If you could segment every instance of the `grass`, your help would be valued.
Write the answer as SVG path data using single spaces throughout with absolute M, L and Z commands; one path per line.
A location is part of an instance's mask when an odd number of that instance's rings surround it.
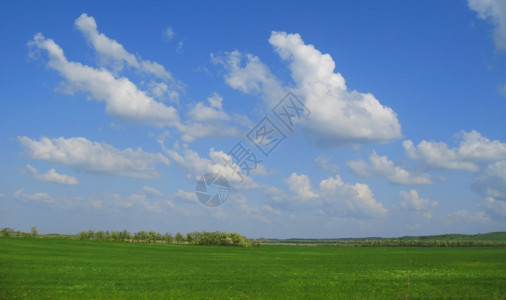
M 351 299 L 460 298 L 506 299 L 506 248 L 385 248 L 264 246 L 257 248 L 121 243 L 35 238 L 5 238 L 0 238 L 0 299 L 165 299 L 169 298 L 190 299 Z

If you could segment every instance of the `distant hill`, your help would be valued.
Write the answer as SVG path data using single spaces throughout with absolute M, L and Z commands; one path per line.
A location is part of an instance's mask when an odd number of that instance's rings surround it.
M 303 245 L 325 245 L 348 246 L 506 246 L 506 232 L 493 232 L 487 233 L 470 235 L 464 234 L 448 234 L 424 236 L 408 236 L 388 238 L 380 237 L 354 238 L 319 239 L 292 238 L 288 239 L 269 239 L 261 238 L 256 240 L 263 244 L 280 244 Z
M 404 236 L 397 239 L 404 240 L 439 240 L 441 241 L 446 240 L 451 241 L 449 240 L 459 241 L 457 240 L 464 241 L 499 241 L 506 242 L 506 232 L 490 232 L 492 233 L 477 234 L 473 235 L 459 234 L 448 234 L 425 236 Z

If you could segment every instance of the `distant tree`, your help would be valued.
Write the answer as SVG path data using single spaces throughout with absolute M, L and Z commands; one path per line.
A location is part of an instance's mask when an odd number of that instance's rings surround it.
M 167 243 L 168 244 L 172 244 L 173 238 L 171 234 L 169 233 L 165 233 L 162 237 L 163 242 Z
M 132 234 L 126 230 L 124 230 L 119 233 L 119 240 L 123 242 L 128 241 L 126 240 L 131 240 L 132 238 Z
M 192 233 L 187 233 L 186 236 L 186 241 L 190 244 L 192 244 L 193 240 L 194 240 L 193 235 Z
M 95 238 L 98 240 L 103 241 L 104 239 L 104 232 L 102 231 L 99 231 L 95 232 Z
M 38 235 L 38 231 L 36 227 L 34 226 L 32 226 L 31 229 L 31 233 L 33 237 L 36 237 Z
M 185 237 L 179 232 L 177 232 L 175 236 L 175 240 L 177 244 L 180 244 L 184 242 L 185 241 Z
M 14 229 L 10 228 L 4 228 L 0 230 L 1 235 L 5 237 L 8 237 L 13 235 L 14 233 Z
M 82 231 L 78 233 L 78 237 L 80 240 L 84 240 L 88 239 L 88 235 L 87 232 L 83 231 Z
M 134 234 L 134 240 L 138 241 L 139 242 L 147 242 L 147 233 L 145 231 L 141 231 Z

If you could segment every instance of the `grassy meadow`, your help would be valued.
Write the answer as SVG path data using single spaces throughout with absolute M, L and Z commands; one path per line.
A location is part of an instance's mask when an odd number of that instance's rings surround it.
M 27 238 L 5 237 L 0 239 L 0 299 L 152 299 L 175 298 L 198 299 L 349 299 L 353 298 L 384 299 L 425 298 L 467 298 L 506 299 L 506 249 L 501 247 L 491 248 L 440 248 L 293 246 L 264 246 L 257 248 L 129 243 L 119 243 L 41 238 Z

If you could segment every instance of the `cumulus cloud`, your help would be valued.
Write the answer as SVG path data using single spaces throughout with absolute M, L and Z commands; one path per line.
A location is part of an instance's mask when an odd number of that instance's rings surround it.
M 485 199 L 490 197 L 499 200 L 506 201 L 506 160 L 502 160 L 489 165 L 483 174 L 478 177 L 475 183 L 473 183 L 473 188 L 479 192 Z
M 286 185 L 288 186 L 290 190 L 294 192 L 295 194 L 303 199 L 307 199 L 314 198 L 318 196 L 312 189 L 308 176 L 303 174 L 301 175 L 297 175 L 296 173 L 292 173 L 290 177 L 286 179 L 285 180 Z
M 494 31 L 494 41 L 497 49 L 502 50 L 506 50 L 506 2 L 502 0 L 469 0 L 468 4 L 471 9 L 477 12 L 480 19 L 487 20 L 495 26 Z
M 232 118 L 223 110 L 223 98 L 216 92 L 206 99 L 208 103 L 198 102 L 189 109 L 188 116 L 191 118 L 182 123 L 176 124 L 176 128 L 182 133 L 181 139 L 185 142 L 189 143 L 193 142 L 198 138 L 208 137 L 217 138 L 222 138 L 240 135 L 241 130 L 231 124 L 231 120 L 241 124 L 241 122 L 235 114 Z
M 181 139 L 185 142 L 193 142 L 198 138 L 211 137 L 216 138 L 238 136 L 240 132 L 238 128 L 230 125 L 231 121 L 241 123 L 240 116 L 235 115 L 231 117 L 223 110 L 222 97 L 216 93 L 212 94 L 208 99 L 208 103 L 199 102 L 191 108 L 188 114 L 189 119 L 180 122 L 179 114 L 175 108 L 159 101 L 179 102 L 179 91 L 184 90 L 184 85 L 178 81 L 161 65 L 155 62 L 144 60 L 139 56 L 128 52 L 123 45 L 99 32 L 94 18 L 83 13 L 75 22 L 76 27 L 105 62 L 105 67 L 96 68 L 77 62 L 68 61 L 61 47 L 51 39 L 45 37 L 39 32 L 28 44 L 32 53 L 39 51 L 46 53 L 49 59 L 47 65 L 58 72 L 64 80 L 58 89 L 62 92 L 70 94 L 81 92 L 88 94 L 90 99 L 105 103 L 106 112 L 115 118 L 124 122 L 153 125 L 160 127 L 168 126 L 176 128 L 181 134 Z M 140 81 L 144 91 L 127 77 L 123 77 L 118 74 L 125 66 L 139 71 L 144 75 L 151 75 L 146 80 Z M 114 71 L 107 70 L 111 63 Z
M 427 199 L 421 198 L 416 190 L 411 190 L 409 191 L 401 191 L 400 196 L 404 199 L 399 204 L 399 209 L 407 211 L 413 211 L 421 213 L 425 216 L 429 218 L 431 217 L 431 213 L 432 209 L 438 205 L 438 202 Z
M 461 131 L 460 136 L 462 140 L 460 143 L 458 151 L 458 155 L 464 159 L 474 161 L 493 161 L 502 159 L 506 159 L 506 143 L 502 143 L 498 140 L 491 141 L 491 140 L 483 136 L 478 132 L 474 130 L 470 132 Z
M 173 107 L 169 107 L 156 101 L 150 97 L 143 91 L 139 90 L 135 84 L 125 77 L 116 78 L 108 71 L 104 69 L 96 69 L 77 62 L 69 62 L 66 58 L 62 49 L 51 39 L 45 38 L 42 34 L 38 33 L 28 45 L 46 51 L 49 57 L 48 66 L 57 71 L 66 81 L 65 91 L 71 93 L 78 91 L 90 93 L 93 99 L 106 104 L 106 111 L 113 116 L 125 121 L 148 124 L 159 126 L 169 125 L 173 124 L 179 120 L 177 112 Z
M 311 111 L 311 118 L 303 124 L 309 131 L 310 136 L 314 136 L 319 145 L 332 146 L 340 144 L 370 142 L 386 142 L 401 137 L 401 128 L 396 114 L 391 108 L 384 106 L 371 94 L 348 90 L 343 75 L 334 72 L 335 64 L 330 54 L 323 54 L 312 45 L 304 43 L 299 34 L 288 34 L 284 32 L 272 32 L 269 41 L 281 58 L 289 63 L 292 78 L 296 85 L 296 93 L 302 96 L 305 100 L 305 104 Z
M 295 85 L 292 89 L 302 99 L 311 112 L 311 118 L 302 123 L 310 137 L 314 138 L 317 144 L 321 146 L 331 146 L 347 144 L 357 144 L 371 142 L 387 142 L 401 137 L 401 128 L 395 112 L 390 108 L 383 105 L 371 94 L 348 90 L 342 75 L 334 72 L 335 64 L 330 54 L 323 54 L 312 45 L 305 44 L 299 34 L 288 34 L 284 32 L 272 32 L 269 42 L 282 59 L 287 62 Z M 225 80 L 228 85 L 245 93 L 256 94 L 262 94 L 266 103 L 272 106 L 282 99 L 287 90 L 258 57 L 250 54 L 243 54 L 236 50 L 226 54 L 224 58 L 217 58 L 213 56 L 213 60 L 224 65 L 228 71 Z
M 67 185 L 76 185 L 78 184 L 78 180 L 74 177 L 69 175 L 57 173 L 55 169 L 50 169 L 47 173 L 41 174 L 39 173 L 37 169 L 36 169 L 30 165 L 26 166 L 30 173 L 32 177 L 36 179 L 36 180 L 50 182 Z
M 253 94 L 261 94 L 266 102 L 272 106 L 283 98 L 286 93 L 279 80 L 260 59 L 260 58 L 251 54 L 244 54 L 236 50 L 231 52 L 226 52 L 224 56 L 217 56 L 211 55 L 213 62 L 224 66 L 228 72 L 225 76 L 225 82 L 231 87 L 244 93 Z
M 365 178 L 368 178 L 378 176 L 384 176 L 390 183 L 405 185 L 420 185 L 433 184 L 428 174 L 419 174 L 413 173 L 395 164 L 385 156 L 380 156 L 374 151 L 369 158 L 369 163 L 363 160 L 351 161 L 347 164 L 355 175 Z
M 357 183 L 356 184 L 344 183 L 339 175 L 320 181 L 320 194 L 323 200 L 324 207 L 324 211 L 328 211 L 333 212 L 338 215 L 343 215 L 361 217 L 382 217 L 386 215 L 388 211 L 387 209 L 383 207 L 382 203 L 375 200 L 372 192 L 367 184 Z
M 222 110 L 222 102 L 223 98 L 218 93 L 214 93 L 207 99 L 210 105 L 207 105 L 202 102 L 198 102 L 188 113 L 194 120 L 198 121 L 219 120 L 223 120 L 227 121 L 231 118 Z
M 258 184 L 254 182 L 252 178 L 241 173 L 241 176 L 238 172 L 242 169 L 237 164 L 233 163 L 232 157 L 222 151 L 217 151 L 212 148 L 209 151 L 209 159 L 203 158 L 195 151 L 190 149 L 185 143 L 182 148 L 177 145 L 172 149 L 165 148 L 163 141 L 159 140 L 162 147 L 167 154 L 173 161 L 184 169 L 190 179 L 197 181 L 202 176 L 208 173 L 217 173 L 223 176 L 235 187 L 239 189 L 248 189 L 257 188 Z M 263 168 L 259 164 L 258 167 Z
M 293 173 L 289 178 L 285 179 L 285 184 L 295 193 L 294 197 L 284 195 L 282 191 L 276 188 L 270 188 L 266 190 L 265 194 L 271 199 L 273 204 L 287 208 L 294 209 L 314 209 L 325 215 L 343 217 L 357 217 L 376 218 L 385 216 L 388 211 L 381 203 L 375 200 L 372 192 L 367 184 L 358 183 L 352 184 L 343 182 L 340 176 L 330 177 L 321 181 L 318 189 L 312 189 L 309 177 L 304 174 L 300 174 Z
M 482 203 L 490 213 L 492 215 L 498 217 L 502 219 L 506 218 L 506 201 L 497 200 L 492 197 L 489 197 L 484 201 Z
M 446 169 L 471 171 L 475 172 L 480 170 L 479 163 L 485 163 L 506 158 L 506 143 L 502 143 L 497 140 L 492 141 L 487 138 L 482 136 L 478 131 L 474 131 L 468 132 L 462 131 L 458 136 L 461 140 L 458 147 L 449 148 L 448 145 L 442 142 L 427 141 L 423 140 L 416 147 L 410 139 L 403 142 L 403 146 L 408 157 L 419 160 L 431 167 Z
M 122 150 L 117 149 L 110 145 L 103 143 L 93 142 L 81 137 L 77 137 L 65 139 L 63 137 L 51 139 L 44 137 L 38 141 L 25 137 L 18 137 L 18 140 L 25 149 L 27 155 L 31 158 L 61 164 L 79 170 L 94 174 L 121 176 L 137 178 L 157 178 L 159 175 L 153 165 L 157 163 L 169 164 L 168 159 L 159 153 L 155 154 L 145 152 L 141 149 L 133 150 L 129 148 Z

